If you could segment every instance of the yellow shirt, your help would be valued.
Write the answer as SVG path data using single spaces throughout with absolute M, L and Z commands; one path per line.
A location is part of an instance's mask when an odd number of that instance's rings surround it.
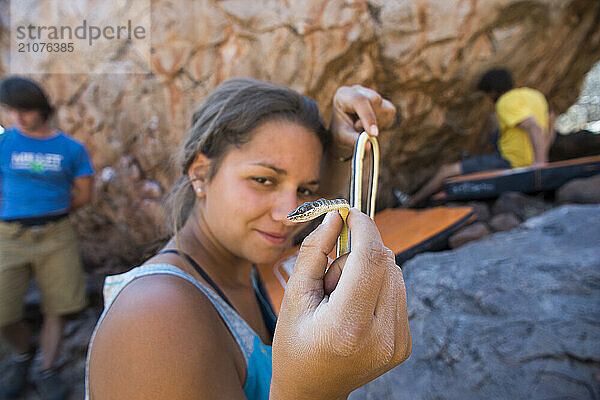
M 529 117 L 533 117 L 543 130 L 544 134 L 548 134 L 548 104 L 543 94 L 535 89 L 527 88 L 518 88 L 509 91 L 502 95 L 496 102 L 496 112 L 500 130 L 500 135 L 498 141 L 498 147 L 501 154 L 505 159 L 509 161 L 513 168 L 531 165 L 535 160 L 532 144 L 528 132 L 516 126 Z

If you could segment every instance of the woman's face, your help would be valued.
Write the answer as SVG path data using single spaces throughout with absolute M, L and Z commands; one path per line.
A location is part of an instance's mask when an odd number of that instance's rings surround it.
M 232 147 L 222 160 L 214 177 L 205 187 L 206 192 L 201 208 L 210 232 L 218 243 L 235 256 L 259 264 L 273 263 L 287 247 L 291 246 L 294 235 L 302 228 L 302 224 L 294 224 L 287 221 L 286 216 L 303 202 L 314 200 L 319 181 L 319 171 L 323 150 L 320 142 L 315 133 L 300 125 L 283 121 L 269 121 L 256 128 L 250 141 L 240 148 Z

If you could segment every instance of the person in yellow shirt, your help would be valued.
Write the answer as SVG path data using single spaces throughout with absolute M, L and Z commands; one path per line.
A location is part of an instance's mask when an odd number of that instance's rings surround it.
M 507 69 L 491 69 L 482 76 L 477 88 L 482 91 L 495 102 L 496 117 L 499 130 L 494 144 L 496 148 L 493 153 L 466 159 L 461 161 L 443 165 L 433 177 L 411 197 L 394 188 L 394 195 L 403 207 L 412 207 L 418 205 L 442 188 L 444 180 L 454 176 L 490 170 L 514 168 L 546 163 L 550 146 L 554 138 L 553 130 L 550 126 L 549 106 L 543 94 L 535 89 L 527 88 L 514 88 L 513 76 Z

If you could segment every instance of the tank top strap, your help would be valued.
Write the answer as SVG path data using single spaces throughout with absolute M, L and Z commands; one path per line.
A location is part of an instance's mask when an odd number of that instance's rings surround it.
M 259 275 L 256 265 L 253 265 L 251 271 L 252 283 L 254 287 L 256 297 L 258 301 L 263 319 L 272 338 L 274 336 L 275 328 L 277 321 L 277 316 L 267 291 Z
M 167 249 L 159 252 L 158 254 L 176 254 L 185 258 L 192 266 L 196 271 L 223 300 L 232 308 L 235 309 L 235 308 L 227 297 L 224 293 L 216 284 L 204 270 L 191 256 L 184 252 L 179 250 L 173 249 Z
M 251 273 L 250 277 L 264 322 L 272 338 L 274 334 L 277 317 L 267 292 L 260 278 L 256 265 L 252 265 Z M 189 254 L 177 249 L 166 249 L 159 252 L 158 254 L 176 254 L 186 259 L 188 262 L 196 271 L 223 300 L 233 309 L 237 311 L 225 294 L 198 263 Z

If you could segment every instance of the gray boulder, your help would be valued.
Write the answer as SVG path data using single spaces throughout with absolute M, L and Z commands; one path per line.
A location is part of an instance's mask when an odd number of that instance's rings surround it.
M 412 356 L 403 364 L 352 394 L 353 399 L 600 399 L 600 205 L 560 207 L 528 220 L 518 228 L 508 232 L 500 232 L 452 251 L 422 254 L 407 262 L 403 267 L 408 295 L 408 309 L 413 339 Z
M 556 191 L 556 201 L 560 204 L 572 203 L 595 204 L 600 203 L 600 174 L 597 174 L 591 177 L 571 180 Z
M 507 231 L 515 228 L 520 225 L 521 221 L 515 214 L 508 212 L 507 213 L 503 213 L 495 215 L 489 222 L 490 227 L 495 231 Z
M 543 213 L 552 208 L 552 205 L 545 202 L 536 197 L 518 192 L 504 192 L 497 199 L 492 207 L 492 214 L 496 215 L 509 212 L 514 214 L 522 220 L 525 220 Z
M 453 249 L 461 246 L 469 242 L 473 241 L 478 240 L 490 234 L 491 231 L 485 222 L 476 222 L 466 227 L 461 229 L 453 235 L 449 237 L 448 242 L 449 247 Z

